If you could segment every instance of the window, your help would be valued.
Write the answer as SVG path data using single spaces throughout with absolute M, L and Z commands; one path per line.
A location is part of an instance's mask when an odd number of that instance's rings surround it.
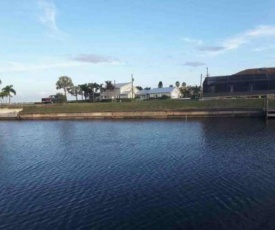
M 215 86 L 211 86 L 210 89 L 211 93 L 215 93 Z
M 234 86 L 233 85 L 229 85 L 229 91 L 230 93 L 234 92 Z

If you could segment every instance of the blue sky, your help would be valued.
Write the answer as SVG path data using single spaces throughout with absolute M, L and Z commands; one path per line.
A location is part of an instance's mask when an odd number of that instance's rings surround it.
M 13 101 L 39 101 L 41 97 L 56 93 L 55 84 L 59 76 L 65 75 L 70 76 L 75 84 L 94 82 L 103 83 L 108 80 L 119 82 L 130 82 L 130 75 L 134 74 L 135 84 L 145 87 L 156 87 L 160 79 L 166 87 L 178 81 L 193 85 L 200 83 L 200 74 L 205 74 L 207 66 L 211 76 L 231 74 L 247 68 L 268 67 L 275 66 L 275 0 L 267 0 L 263 1 L 255 0 L 214 0 L 208 1 L 194 0 L 62 0 L 2 0 L 0 4 L 0 78 L 3 82 L 2 86 L 13 84 L 18 94 Z

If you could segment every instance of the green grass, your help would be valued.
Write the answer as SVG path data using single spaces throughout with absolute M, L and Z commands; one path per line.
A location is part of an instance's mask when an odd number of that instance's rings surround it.
M 78 103 L 56 104 L 38 105 L 26 106 L 20 114 L 37 114 L 60 113 L 72 113 L 95 112 L 116 112 L 139 111 L 169 111 L 174 110 L 178 111 L 189 110 L 213 110 L 232 109 L 236 110 L 241 109 L 263 109 L 264 105 L 264 99 L 227 99 L 225 100 L 197 101 L 198 100 L 163 100 L 141 101 L 125 102 L 95 103 Z

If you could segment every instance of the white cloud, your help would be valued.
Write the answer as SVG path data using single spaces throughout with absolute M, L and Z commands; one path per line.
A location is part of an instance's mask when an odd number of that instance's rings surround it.
M 82 54 L 78 56 L 77 56 L 71 59 L 75 61 L 88 63 L 95 64 L 106 63 L 115 64 L 119 64 L 120 62 L 119 60 L 105 56 L 98 55 L 92 54 Z
M 275 46 L 269 45 L 271 46 L 262 46 L 252 49 L 252 51 L 257 52 L 266 51 L 275 49 Z
M 15 62 L 10 62 L 6 63 L 2 66 L 0 66 L 0 71 L 1 73 L 14 72 L 24 72 L 40 70 L 45 70 L 57 68 L 66 68 L 78 66 L 83 65 L 82 63 L 72 62 L 74 61 L 71 61 L 67 62 L 54 63 L 40 64 L 27 64 Z
M 223 46 L 199 46 L 198 48 L 197 46 L 197 50 L 201 51 L 212 52 L 216 52 L 221 51 L 225 49 Z
M 38 3 L 40 8 L 42 12 L 42 14 L 39 18 L 40 22 L 48 29 L 48 35 L 55 38 L 61 35 L 64 35 L 64 33 L 59 29 L 57 25 L 56 20 L 57 11 L 55 5 L 52 1 L 46 0 L 38 0 Z
M 234 37 L 228 39 L 224 41 L 222 45 L 224 46 L 225 50 L 229 50 L 236 49 L 243 45 L 252 41 L 258 38 L 269 37 L 275 37 L 275 26 L 259 26 L 252 30 L 250 30 Z
M 190 62 L 186 62 L 184 65 L 186 66 L 197 67 L 205 65 L 205 63 L 197 61 L 188 61 Z
M 198 46 L 197 49 L 206 53 L 214 55 L 222 53 L 226 51 L 237 49 L 246 44 L 256 41 L 257 39 L 274 37 L 275 39 L 275 26 L 271 26 L 264 25 L 260 26 L 259 26 L 252 30 L 249 30 L 221 41 L 220 44 L 213 46 Z
M 189 38 L 188 37 L 184 37 L 182 40 L 187 43 L 197 45 L 198 46 L 203 44 L 203 41 L 201 40 Z
M 246 35 L 247 36 L 252 37 L 256 37 L 271 36 L 275 36 L 275 26 L 271 26 L 264 25 L 260 26 L 259 26 L 255 29 L 247 32 Z

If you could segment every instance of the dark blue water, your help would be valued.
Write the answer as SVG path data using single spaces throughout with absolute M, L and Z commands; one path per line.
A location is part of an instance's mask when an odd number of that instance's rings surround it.
M 180 121 L 61 121 L 17 122 L 0 122 L 0 229 L 149 229 L 275 229 L 275 121 L 268 124 L 259 119 L 210 119 L 208 120 Z

